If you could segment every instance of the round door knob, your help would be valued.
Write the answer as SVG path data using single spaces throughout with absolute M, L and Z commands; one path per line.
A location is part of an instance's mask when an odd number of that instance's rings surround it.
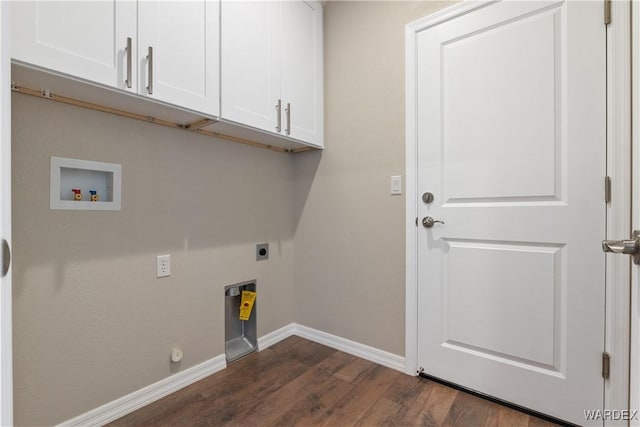
M 425 228 L 431 228 L 433 227 L 435 223 L 445 224 L 444 221 L 439 220 L 435 220 L 435 219 L 429 216 L 427 216 L 422 219 L 422 223 Z

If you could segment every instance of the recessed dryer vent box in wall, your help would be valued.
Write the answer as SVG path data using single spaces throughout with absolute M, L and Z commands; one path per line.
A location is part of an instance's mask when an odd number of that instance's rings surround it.
M 257 304 L 257 297 L 254 303 L 248 320 L 240 320 L 240 312 L 242 297 L 242 291 L 249 291 L 256 292 L 256 281 L 254 280 L 227 286 L 225 288 L 225 351 L 227 363 L 230 363 L 243 357 L 257 350 L 257 314 L 256 310 Z

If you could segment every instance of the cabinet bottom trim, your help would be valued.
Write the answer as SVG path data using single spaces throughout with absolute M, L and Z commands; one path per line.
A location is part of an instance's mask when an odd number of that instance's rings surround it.
M 42 90 L 30 88 L 13 83 L 11 88 L 13 92 L 84 108 L 96 111 L 117 115 L 123 117 L 155 124 L 176 129 L 180 129 L 191 132 L 232 142 L 270 150 L 282 153 L 298 153 L 313 150 L 311 147 L 304 147 L 293 149 L 288 149 L 228 135 L 202 129 L 204 127 L 213 124 L 216 120 L 207 118 L 203 118 L 186 125 L 164 120 L 154 117 L 130 112 L 123 110 L 59 95 L 47 90 Z

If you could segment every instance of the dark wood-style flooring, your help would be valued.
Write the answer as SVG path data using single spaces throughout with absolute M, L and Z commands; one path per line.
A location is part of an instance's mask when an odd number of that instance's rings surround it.
M 409 376 L 356 357 L 298 337 L 291 337 L 261 352 L 253 354 L 231 365 L 226 369 L 113 422 L 110 426 L 318 426 L 430 426 L 513 427 L 554 426 L 545 421 L 424 379 Z

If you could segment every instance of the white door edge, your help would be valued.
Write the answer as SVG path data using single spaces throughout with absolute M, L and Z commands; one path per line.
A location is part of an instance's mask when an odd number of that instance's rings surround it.
M 405 373 L 415 376 L 417 369 L 417 246 L 417 154 L 416 125 L 416 58 L 415 51 L 416 45 L 415 38 L 416 30 L 415 23 L 405 26 L 405 103 L 406 124 L 405 159 L 405 202 L 406 206 L 405 271 Z
M 0 36 L 0 186 L 0 238 L 4 239 L 11 244 L 11 134 L 10 130 L 11 118 L 10 65 L 10 48 L 8 31 L 1 31 Z M 11 270 L 5 277 L 0 279 L 0 403 L 0 425 L 6 426 L 13 425 L 12 338 L 12 303 Z M 0 28 L 9 28 L 9 3 L 5 1 L 0 1 Z
M 632 200 L 632 229 L 640 229 L 640 195 L 637 191 L 640 187 L 640 64 L 640 48 L 637 43 L 633 43 L 632 74 L 632 109 L 633 115 L 631 119 L 632 127 L 632 150 L 633 154 L 632 163 L 633 176 L 632 181 L 633 185 Z M 631 277 L 631 356 L 630 360 L 635 362 L 630 364 L 630 411 L 640 410 L 640 288 L 640 268 L 633 265 Z M 631 6 L 631 14 L 632 40 L 640 40 L 640 5 L 639 1 L 632 1 Z M 636 421 L 633 425 L 640 425 L 640 421 Z
M 609 71 L 608 90 L 608 173 L 612 180 L 612 196 L 618 201 L 607 208 L 607 227 L 609 238 L 622 239 L 630 237 L 630 200 L 631 170 L 629 160 L 631 119 L 630 78 L 630 20 L 631 8 L 629 2 L 612 2 L 612 22 L 608 29 L 608 47 L 607 66 Z M 415 375 L 418 369 L 417 354 L 418 333 L 417 280 L 418 257 L 417 248 L 418 229 L 417 224 L 417 151 L 416 128 L 416 37 L 418 33 L 430 27 L 494 2 L 465 1 L 426 17 L 407 24 L 405 28 L 406 102 L 406 137 L 405 150 L 406 208 L 405 373 Z M 607 381 L 604 393 L 606 409 L 640 409 L 640 402 L 630 408 L 628 403 L 640 401 L 640 362 L 632 365 L 631 388 L 629 381 L 630 333 L 629 314 L 629 257 L 609 257 L 607 267 L 608 290 L 606 304 L 607 318 L 605 347 L 612 357 L 611 370 L 611 379 Z M 634 155 L 633 164 L 636 175 L 633 182 L 640 188 L 640 143 L 639 132 L 640 123 L 637 112 L 634 117 Z M 635 337 L 640 337 L 640 292 L 635 292 L 632 300 Z M 640 94 L 640 80 L 637 63 L 634 63 L 634 103 L 638 107 Z M 634 229 L 640 229 L 639 200 L 637 189 L 634 193 Z M 638 26 L 640 22 L 640 7 L 633 7 L 634 37 L 638 39 Z M 633 277 L 633 289 L 637 291 L 640 280 L 637 268 Z M 632 350 L 636 361 L 640 355 L 640 347 L 636 341 Z

